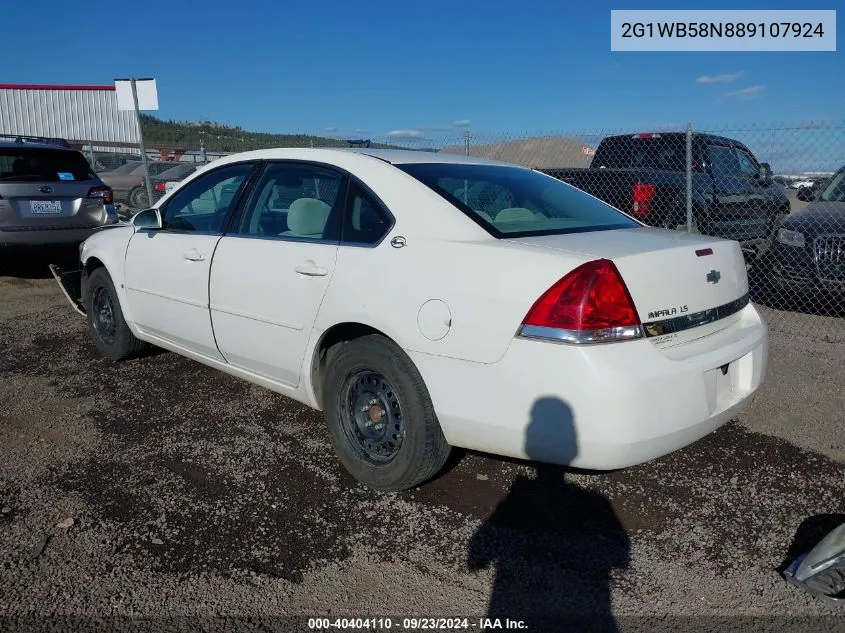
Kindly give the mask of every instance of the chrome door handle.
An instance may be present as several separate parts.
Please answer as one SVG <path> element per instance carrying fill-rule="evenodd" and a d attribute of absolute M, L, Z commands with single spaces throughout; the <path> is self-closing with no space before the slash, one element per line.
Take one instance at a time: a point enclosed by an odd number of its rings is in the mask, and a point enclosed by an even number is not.
<path fill-rule="evenodd" d="M 192 249 L 182 254 L 186 260 L 193 261 L 201 261 L 205 260 L 205 255 L 201 254 L 197 249 Z"/>
<path fill-rule="evenodd" d="M 294 269 L 297 273 L 308 276 L 326 276 L 328 273 L 328 269 L 316 265 L 314 262 L 310 260 L 297 265 Z"/>

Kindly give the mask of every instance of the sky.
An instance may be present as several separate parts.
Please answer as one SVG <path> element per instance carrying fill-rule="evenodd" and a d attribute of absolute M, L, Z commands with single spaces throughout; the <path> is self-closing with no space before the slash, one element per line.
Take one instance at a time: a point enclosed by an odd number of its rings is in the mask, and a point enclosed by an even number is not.
<path fill-rule="evenodd" d="M 239 0 L 112 2 L 43 0 L 39 2 L 0 1 L 0 13 L 6 57 L 0 80 L 7 83 L 110 84 L 115 77 L 144 76 L 157 79 L 160 107 L 157 117 L 180 120 L 210 120 L 258 131 L 295 132 L 363 137 L 460 135 L 464 129 L 497 133 L 640 129 L 693 123 L 696 127 L 845 120 L 845 41 L 836 52 L 661 53 L 610 52 L 610 9 L 738 8 L 735 2 L 713 1 L 694 5 L 656 0 L 644 3 L 567 0 L 464 0 L 409 2 L 378 0 L 323 0 L 319 2 Z M 765 0 L 744 0 L 741 9 L 832 9 L 837 2 Z"/>

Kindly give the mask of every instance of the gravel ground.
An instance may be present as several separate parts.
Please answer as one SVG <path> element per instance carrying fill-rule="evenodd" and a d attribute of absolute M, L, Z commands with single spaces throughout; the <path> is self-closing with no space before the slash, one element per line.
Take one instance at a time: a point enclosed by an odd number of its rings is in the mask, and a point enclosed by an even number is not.
<path fill-rule="evenodd" d="M 773 333 L 769 379 L 743 416 L 692 446 L 642 466 L 611 473 L 582 473 L 470 453 L 456 455 L 445 475 L 422 487 L 402 494 L 378 494 L 359 487 L 341 470 L 331 451 L 321 415 L 280 396 L 167 352 L 116 365 L 97 357 L 83 320 L 70 309 L 39 261 L 7 267 L 0 280 L 0 614 L 4 628 L 41 630 L 47 623 L 78 630 L 104 617 L 103 626 L 129 629 L 148 617 L 150 627 L 258 627 L 240 617 L 263 618 L 265 628 L 308 630 L 304 617 L 390 617 L 393 630 L 403 630 L 402 617 L 470 616 L 469 629 L 480 629 L 480 617 L 523 620 L 532 631 L 567 631 L 565 618 L 578 618 L 579 630 L 636 630 L 845 630 L 842 608 L 827 606 L 784 582 L 776 570 L 845 518 L 842 368 L 845 346 L 787 334 L 783 312 Z"/>

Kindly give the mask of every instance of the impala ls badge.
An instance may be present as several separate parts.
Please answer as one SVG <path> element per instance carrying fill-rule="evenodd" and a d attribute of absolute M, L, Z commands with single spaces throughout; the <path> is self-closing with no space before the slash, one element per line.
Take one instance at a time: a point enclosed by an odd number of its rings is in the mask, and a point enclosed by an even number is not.
<path fill-rule="evenodd" d="M 719 282 L 721 277 L 721 273 L 716 270 L 712 270 L 706 275 L 706 279 L 708 283 L 714 283 L 714 284 Z"/>

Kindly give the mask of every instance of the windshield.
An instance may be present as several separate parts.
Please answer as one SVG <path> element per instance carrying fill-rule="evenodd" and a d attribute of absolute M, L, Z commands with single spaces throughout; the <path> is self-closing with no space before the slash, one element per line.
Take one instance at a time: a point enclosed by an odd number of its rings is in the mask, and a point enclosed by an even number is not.
<path fill-rule="evenodd" d="M 475 220 L 495 237 L 517 237 L 535 235 L 545 235 L 640 227 L 638 223 L 601 201 L 559 180 L 532 170 L 519 167 L 438 163 L 400 164 L 395 166 L 423 183 Z"/>
<path fill-rule="evenodd" d="M 7 182 L 34 182 L 85 181 L 96 177 L 84 156 L 80 152 L 67 150 L 25 147 L 19 148 L 7 148 L 0 148 L 0 181 Z"/>
<path fill-rule="evenodd" d="M 821 200 L 829 202 L 845 202 L 845 169 L 841 169 L 836 175 L 834 175 L 820 197 Z"/>

